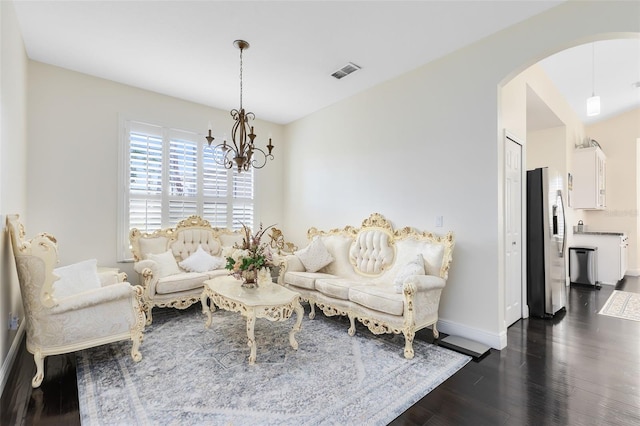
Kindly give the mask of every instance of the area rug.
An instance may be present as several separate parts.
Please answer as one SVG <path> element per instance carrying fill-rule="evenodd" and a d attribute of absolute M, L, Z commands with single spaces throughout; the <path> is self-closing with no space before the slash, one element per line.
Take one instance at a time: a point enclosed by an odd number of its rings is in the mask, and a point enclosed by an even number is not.
<path fill-rule="evenodd" d="M 143 360 L 135 364 L 129 355 L 131 343 L 121 342 L 77 352 L 77 377 L 81 421 L 83 425 L 351 425 L 383 425 L 388 423 L 465 365 L 471 357 L 421 341 L 414 341 L 415 358 L 409 361 L 403 357 L 404 340 L 402 335 L 376 336 L 360 326 L 353 338 L 347 334 L 348 322 L 319 317 L 311 321 L 305 316 L 301 331 L 295 335 L 300 349 L 290 347 L 288 335 L 294 319 L 279 323 L 260 318 L 256 322 L 257 362 L 249 366 L 245 320 L 238 313 L 214 311 L 212 328 L 204 328 L 205 318 L 199 309 L 183 310 L 165 309 L 154 312 L 154 322 L 146 331 L 141 349 Z"/>
<path fill-rule="evenodd" d="M 614 290 L 603 307 L 598 314 L 637 321 L 640 321 L 640 294 L 622 291 Z"/>

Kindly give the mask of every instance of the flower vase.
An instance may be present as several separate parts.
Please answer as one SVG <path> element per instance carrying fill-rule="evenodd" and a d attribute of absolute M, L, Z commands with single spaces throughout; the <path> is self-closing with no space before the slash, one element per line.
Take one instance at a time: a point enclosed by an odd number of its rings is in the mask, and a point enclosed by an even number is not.
<path fill-rule="evenodd" d="M 254 288 L 258 287 L 257 276 L 257 272 L 254 270 L 244 270 L 246 271 L 242 271 L 242 282 L 241 286 L 244 288 Z"/>

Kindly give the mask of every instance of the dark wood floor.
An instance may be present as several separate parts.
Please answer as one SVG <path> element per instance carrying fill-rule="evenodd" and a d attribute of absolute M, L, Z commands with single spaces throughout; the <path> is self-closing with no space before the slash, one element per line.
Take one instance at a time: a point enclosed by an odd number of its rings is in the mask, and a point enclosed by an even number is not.
<path fill-rule="evenodd" d="M 568 309 L 550 320 L 534 319 L 520 320 L 508 329 L 508 347 L 501 351 L 493 350 L 481 360 L 471 362 L 395 420 L 393 425 L 640 425 L 640 322 L 608 317 L 597 314 L 613 290 L 613 286 L 604 286 L 600 291 L 572 286 L 569 292 Z M 75 358 L 72 354 L 46 358 L 46 377 L 40 388 L 32 389 L 29 382 L 35 371 L 31 355 L 26 352 L 23 343 L 1 398 L 1 425 L 80 425 L 75 372 Z M 615 288 L 640 293 L 640 279 L 628 277 Z M 431 341 L 430 333 L 424 329 L 416 338 Z"/>

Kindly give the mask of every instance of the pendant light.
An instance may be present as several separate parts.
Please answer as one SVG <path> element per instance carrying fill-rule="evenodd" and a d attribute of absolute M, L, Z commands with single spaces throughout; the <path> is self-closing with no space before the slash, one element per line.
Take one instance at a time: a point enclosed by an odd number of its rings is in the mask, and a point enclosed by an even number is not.
<path fill-rule="evenodd" d="M 595 96 L 595 43 L 592 43 L 592 96 L 587 99 L 587 116 L 595 116 L 600 114 L 600 96 Z"/>

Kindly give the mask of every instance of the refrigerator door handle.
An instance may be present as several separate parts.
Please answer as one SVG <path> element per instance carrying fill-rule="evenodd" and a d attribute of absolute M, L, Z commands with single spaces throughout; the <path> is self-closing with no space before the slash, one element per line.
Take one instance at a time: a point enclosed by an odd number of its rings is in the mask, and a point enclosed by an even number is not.
<path fill-rule="evenodd" d="M 567 229 L 565 221 L 564 206 L 562 194 L 562 190 L 558 190 L 557 193 L 558 196 L 561 209 L 560 210 L 562 217 L 562 229 L 563 227 L 562 243 L 560 247 L 560 254 L 559 252 L 560 257 L 564 257 L 564 250 L 566 245 L 567 233 Z"/>

